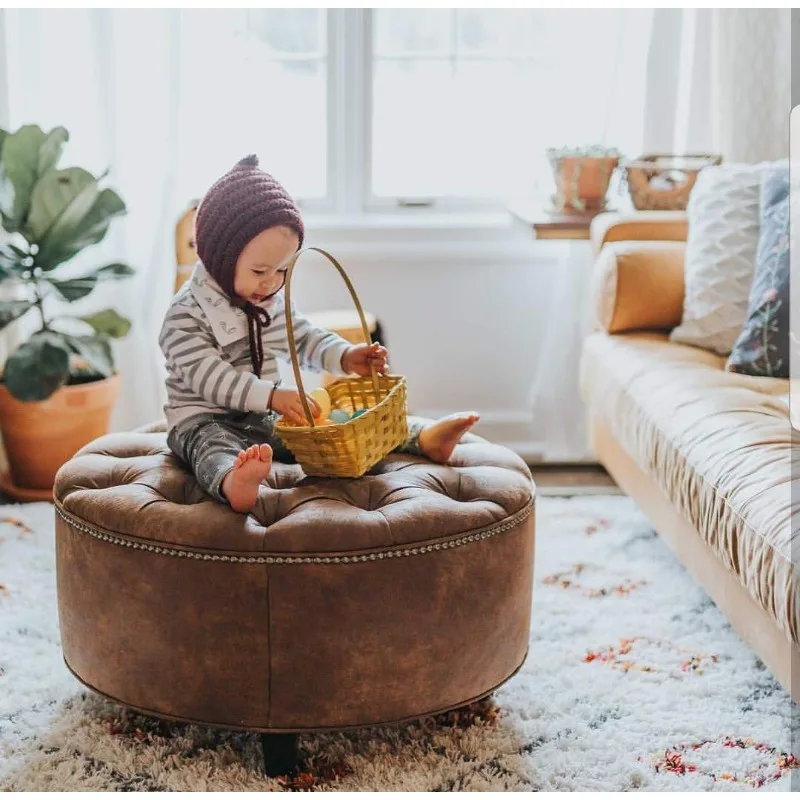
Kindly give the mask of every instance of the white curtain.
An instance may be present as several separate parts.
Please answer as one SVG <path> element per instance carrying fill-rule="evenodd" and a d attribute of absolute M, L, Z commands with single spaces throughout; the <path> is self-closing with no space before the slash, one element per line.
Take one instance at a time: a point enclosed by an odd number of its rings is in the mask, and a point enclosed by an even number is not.
<path fill-rule="evenodd" d="M 715 112 L 718 127 L 715 131 L 720 150 L 729 160 L 753 162 L 786 158 L 789 154 L 789 114 L 791 107 L 791 9 L 765 8 L 761 9 L 719 9 L 714 12 L 714 62 L 713 85 L 718 88 Z"/>
<path fill-rule="evenodd" d="M 579 363 L 583 342 L 591 328 L 588 307 L 590 278 L 593 262 L 590 242 L 584 241 L 567 241 L 558 244 L 558 255 L 547 269 L 550 274 L 542 285 L 547 287 L 549 311 L 542 338 L 533 354 L 535 374 L 529 400 L 532 411 L 532 440 L 540 444 L 543 460 L 554 463 L 572 463 L 590 461 L 594 458 L 589 447 L 585 408 L 580 395 L 579 380 Z"/>
<path fill-rule="evenodd" d="M 70 312 L 85 312 L 111 306 L 133 321 L 129 336 L 115 344 L 116 362 L 122 376 L 122 392 L 112 420 L 113 429 L 127 429 L 163 416 L 164 388 L 162 358 L 157 345 L 158 326 L 169 302 L 175 281 L 174 228 L 178 213 L 189 198 L 179 196 L 175 175 L 180 139 L 181 40 L 178 11 L 121 11 L 106 9 L 4 11 L 7 87 L 5 124 L 12 129 L 34 122 L 46 130 L 62 124 L 71 134 L 61 164 L 82 166 L 97 175 L 110 168 L 106 182 L 124 198 L 129 214 L 113 223 L 105 240 L 80 255 L 69 266 L 70 271 L 123 259 L 137 270 L 136 276 L 128 281 L 102 283 L 93 294 L 71 307 Z"/>
<path fill-rule="evenodd" d="M 652 152 L 712 152 L 721 154 L 726 162 L 754 162 L 784 158 L 789 155 L 789 113 L 791 106 L 791 9 L 659 9 L 655 11 L 648 65 L 648 77 L 643 148 Z"/>
<path fill-rule="evenodd" d="M 588 306 L 590 278 L 593 262 L 590 243 L 584 240 L 555 243 L 550 251 L 552 255 L 542 286 L 546 287 L 548 316 L 543 327 L 544 335 L 532 355 L 535 373 L 529 396 L 532 419 L 532 439 L 540 445 L 544 459 L 549 462 L 568 463 L 591 461 L 593 457 L 588 442 L 585 411 L 579 388 L 579 362 L 583 341 L 590 330 Z M 601 144 L 617 147 L 627 156 L 640 154 L 644 134 L 645 117 L 641 110 L 644 106 L 648 88 L 647 62 L 654 33 L 655 15 L 652 9 L 617 9 L 618 30 L 613 39 L 615 64 L 612 78 L 603 87 L 603 105 L 607 114 Z M 609 208 L 617 206 L 620 200 L 615 187 L 609 192 Z M 560 113 L 556 105 L 547 113 Z"/>

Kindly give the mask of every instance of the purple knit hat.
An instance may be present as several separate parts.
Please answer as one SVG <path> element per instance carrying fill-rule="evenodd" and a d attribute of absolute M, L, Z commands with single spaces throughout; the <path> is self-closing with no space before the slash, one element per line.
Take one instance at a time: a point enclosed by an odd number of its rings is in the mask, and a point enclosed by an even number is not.
<path fill-rule="evenodd" d="M 238 162 L 209 189 L 200 203 L 195 219 L 195 237 L 198 256 L 207 270 L 231 299 L 235 301 L 234 284 L 235 265 L 240 255 L 249 242 L 264 230 L 279 225 L 286 225 L 298 234 L 301 246 L 304 236 L 304 227 L 300 212 L 290 195 L 277 180 L 260 169 L 257 156 L 249 155 Z"/>
<path fill-rule="evenodd" d="M 263 361 L 262 330 L 272 322 L 268 313 L 263 309 L 235 295 L 234 282 L 236 262 L 247 244 L 265 229 L 283 224 L 296 232 L 302 245 L 304 228 L 299 209 L 281 184 L 271 176 L 258 168 L 258 157 L 249 155 L 238 162 L 208 190 L 201 202 L 195 216 L 195 239 L 198 256 L 209 273 L 236 306 L 241 307 L 247 316 L 251 362 L 254 373 L 260 378 Z"/>

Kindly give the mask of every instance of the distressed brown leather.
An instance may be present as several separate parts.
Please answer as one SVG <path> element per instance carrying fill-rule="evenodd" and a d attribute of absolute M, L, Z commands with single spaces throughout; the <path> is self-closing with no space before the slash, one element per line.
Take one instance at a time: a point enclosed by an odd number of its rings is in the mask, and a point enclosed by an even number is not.
<path fill-rule="evenodd" d="M 168 450 L 163 430 L 153 429 L 106 436 L 85 447 L 58 473 L 55 489 L 59 612 L 65 661 L 84 683 L 124 704 L 157 715 L 215 725 L 269 731 L 344 728 L 412 718 L 454 707 L 491 692 L 517 670 L 525 658 L 529 631 L 533 559 L 533 486 L 527 466 L 512 452 L 469 435 L 446 467 L 408 455 L 393 455 L 360 480 L 307 479 L 298 466 L 276 464 L 251 515 L 238 514 L 208 498 Z"/>

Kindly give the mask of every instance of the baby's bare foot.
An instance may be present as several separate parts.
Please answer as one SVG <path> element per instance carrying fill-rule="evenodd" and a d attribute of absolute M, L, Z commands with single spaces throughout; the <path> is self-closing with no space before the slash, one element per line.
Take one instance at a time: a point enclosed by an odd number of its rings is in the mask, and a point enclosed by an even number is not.
<path fill-rule="evenodd" d="M 222 484 L 222 492 L 233 510 L 243 513 L 251 511 L 257 500 L 259 486 L 271 469 L 272 459 L 272 448 L 267 444 L 252 446 L 238 455 L 233 468 L 224 478 Z"/>
<path fill-rule="evenodd" d="M 419 438 L 420 449 L 425 456 L 438 463 L 445 463 L 451 456 L 457 444 L 461 438 L 473 425 L 479 421 L 479 414 L 472 412 L 465 412 L 448 416 L 428 424 L 421 432 Z"/>

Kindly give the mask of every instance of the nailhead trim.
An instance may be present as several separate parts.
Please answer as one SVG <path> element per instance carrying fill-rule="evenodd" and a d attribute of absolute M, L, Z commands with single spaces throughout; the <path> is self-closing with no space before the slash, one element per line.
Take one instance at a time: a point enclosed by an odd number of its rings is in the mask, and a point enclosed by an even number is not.
<path fill-rule="evenodd" d="M 361 563 L 390 558 L 415 556 L 437 551 L 452 549 L 471 543 L 491 538 L 512 529 L 532 513 L 534 506 L 534 501 L 513 516 L 487 529 L 451 540 L 425 546 L 406 548 L 352 556 L 249 556 L 219 555 L 139 543 L 106 533 L 89 525 L 68 513 L 57 504 L 56 511 L 61 518 L 75 529 L 92 537 L 111 544 L 173 557 L 186 558 L 202 561 L 261 564 L 340 564 Z"/>

